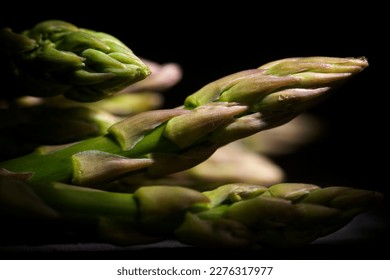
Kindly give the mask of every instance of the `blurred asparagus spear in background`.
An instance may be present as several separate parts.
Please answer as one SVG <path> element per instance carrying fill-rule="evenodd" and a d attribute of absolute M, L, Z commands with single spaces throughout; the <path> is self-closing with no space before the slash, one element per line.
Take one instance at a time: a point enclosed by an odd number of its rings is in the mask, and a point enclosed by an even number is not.
<path fill-rule="evenodd" d="M 144 112 L 116 123 L 109 128 L 107 135 L 85 140 L 60 150 L 47 154 L 34 153 L 0 163 L 0 167 L 13 172 L 26 172 L 31 174 L 29 180 L 33 182 L 46 181 L 72 182 L 78 185 L 95 185 L 108 182 L 133 172 L 146 172 L 149 176 L 156 177 L 181 171 L 195 166 L 209 158 L 217 149 L 229 143 L 249 136 L 264 130 L 282 125 L 320 102 L 341 85 L 367 67 L 369 62 L 364 58 L 305 57 L 282 59 L 257 68 L 232 74 L 210 83 L 185 99 L 184 107 Z"/>
<path fill-rule="evenodd" d="M 22 95 L 29 95 L 43 97 L 62 95 L 70 99 L 80 102 L 91 102 L 100 100 L 112 95 L 132 84 L 145 78 L 150 74 L 150 70 L 144 62 L 138 57 L 124 44 L 116 38 L 108 34 L 78 27 L 70 23 L 59 20 L 47 20 L 37 24 L 32 28 L 16 34 L 9 28 L 4 28 L 0 31 L 1 55 L 5 62 L 2 71 L 3 80 L 14 90 L 1 91 L 1 98 L 6 99 L 13 99 Z"/>
<path fill-rule="evenodd" d="M 298 150 L 308 144 L 320 139 L 326 133 L 328 128 L 325 120 L 319 118 L 307 112 L 305 112 L 287 123 L 277 127 L 247 137 L 240 140 L 241 144 L 251 151 L 267 156 L 276 156 L 290 154 Z"/>
<path fill-rule="evenodd" d="M 105 189 L 121 191 L 133 191 L 141 186 L 156 185 L 180 185 L 201 191 L 210 190 L 220 185 L 239 182 L 241 183 L 254 184 L 266 186 L 282 182 L 285 178 L 285 174 L 284 170 L 269 158 L 248 148 L 239 141 L 235 141 L 219 148 L 205 161 L 191 168 L 161 177 L 155 178 L 151 178 L 142 173 L 129 175 L 111 183 L 100 186 L 101 189 Z"/>
<path fill-rule="evenodd" d="M 124 193 L 101 191 L 85 187 L 75 186 L 57 182 L 33 184 L 3 176 L 0 180 L 0 214 L 10 217 L 25 217 L 50 220 L 62 220 L 70 223 L 84 221 L 94 224 L 93 231 L 98 230 L 100 241 L 126 246 L 151 243 L 167 239 L 174 239 L 186 244 L 203 247 L 285 247 L 302 246 L 343 227 L 359 214 L 369 210 L 382 201 L 383 197 L 379 192 L 336 186 L 321 188 L 315 185 L 290 183 L 276 184 L 269 187 L 241 183 L 222 185 L 210 191 L 201 192 L 180 186 L 167 186 L 161 185 L 141 187 L 132 193 Z"/>
<path fill-rule="evenodd" d="M 130 85 L 119 92 L 119 93 L 128 92 L 140 92 L 144 91 L 163 92 L 171 88 L 179 82 L 182 78 L 182 70 L 180 65 L 173 62 L 160 64 L 153 61 L 149 59 L 142 58 L 142 61 L 147 65 L 151 72 L 149 76 L 142 80 L 136 83 Z"/>
<path fill-rule="evenodd" d="M 205 161 L 189 169 L 173 174 L 172 183 L 176 180 L 180 180 L 184 183 L 187 182 L 195 188 L 199 185 L 203 187 L 202 191 L 213 188 L 213 186 L 237 182 L 247 183 L 267 186 L 282 182 L 286 179 L 287 175 L 281 166 L 278 166 L 272 158 L 273 156 L 293 153 L 303 146 L 318 139 L 324 132 L 325 127 L 321 120 L 305 112 L 299 115 L 290 121 L 280 126 L 254 134 L 230 143 L 220 148 Z M 131 181 L 131 175 L 130 178 L 126 182 Z"/>

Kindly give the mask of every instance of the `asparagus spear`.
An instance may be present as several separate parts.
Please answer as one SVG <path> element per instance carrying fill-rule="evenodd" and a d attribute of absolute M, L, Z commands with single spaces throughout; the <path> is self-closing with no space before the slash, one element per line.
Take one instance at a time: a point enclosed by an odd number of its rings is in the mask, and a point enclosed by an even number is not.
<path fill-rule="evenodd" d="M 295 183 L 279 183 L 266 188 L 260 186 L 233 184 L 225 185 L 213 190 L 202 193 L 210 198 L 212 207 L 208 210 L 195 213 L 187 212 L 184 221 L 175 231 L 175 237 L 184 243 L 205 247 L 253 247 L 257 244 L 261 247 L 299 247 L 310 243 L 320 237 L 328 235 L 342 228 L 358 215 L 375 207 L 383 198 L 382 194 L 377 192 L 341 186 L 331 186 L 322 188 L 316 185 Z"/>
<path fill-rule="evenodd" d="M 31 182 L 48 181 L 71 182 L 78 185 L 95 185 L 116 179 L 132 172 L 146 172 L 149 176 L 157 177 L 188 169 L 206 160 L 220 147 L 234 141 L 283 124 L 320 102 L 335 89 L 368 66 L 367 60 L 363 58 L 305 57 L 301 58 L 288 58 L 264 65 L 256 69 L 243 71 L 224 77 L 209 84 L 186 98 L 184 105 L 180 108 L 156 110 L 141 113 L 112 125 L 106 135 L 85 140 L 60 150 L 47 154 L 34 153 L 0 163 L 0 167 L 13 172 L 29 172 Z"/>
<path fill-rule="evenodd" d="M 4 83 L 8 82 L 14 90 L 0 93 L 4 99 L 12 99 L 21 95 L 27 95 L 47 97 L 48 96 L 63 95 L 70 99 L 80 102 L 92 102 L 106 98 L 134 83 L 142 80 L 150 74 L 150 70 L 146 64 L 129 49 L 126 45 L 116 38 L 108 34 L 78 27 L 70 23 L 59 20 L 48 20 L 36 24 L 33 28 L 17 33 L 13 32 L 10 28 L 3 28 L 0 32 L 0 38 L 1 54 L 4 58 L 6 66 Z"/>
<path fill-rule="evenodd" d="M 57 182 L 33 184 L 13 179 L 5 174 L 0 179 L 0 214 L 16 217 L 40 217 L 48 220 L 85 221 L 94 223 L 102 241 L 125 246 L 150 243 L 172 238 L 186 244 L 202 247 L 237 247 L 254 248 L 259 246 L 282 247 L 302 246 L 311 242 L 318 238 L 334 232 L 346 225 L 356 216 L 375 207 L 384 198 L 379 192 L 339 186 L 321 187 L 312 184 L 282 183 L 266 187 L 258 185 L 238 183 L 221 185 L 212 190 L 201 192 L 181 186 L 169 186 L 161 185 L 141 187 L 132 193 L 122 193 L 97 190 L 86 187 L 75 186 Z"/>

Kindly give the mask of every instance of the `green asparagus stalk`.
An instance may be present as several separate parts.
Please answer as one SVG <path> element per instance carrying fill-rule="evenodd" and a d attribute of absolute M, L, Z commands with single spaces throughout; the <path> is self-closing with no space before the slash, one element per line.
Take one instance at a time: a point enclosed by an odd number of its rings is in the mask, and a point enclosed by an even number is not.
<path fill-rule="evenodd" d="M 141 113 L 112 125 L 108 130 L 107 135 L 85 140 L 63 149 L 47 154 L 34 153 L 0 163 L 0 167 L 13 172 L 29 172 L 31 182 L 56 181 L 81 185 L 95 185 L 108 182 L 134 172 L 146 172 L 149 176 L 156 177 L 181 171 L 193 167 L 209 158 L 218 148 L 261 131 L 284 124 L 320 102 L 342 84 L 349 80 L 368 66 L 367 60 L 362 58 L 305 57 L 284 59 L 253 69 L 239 72 L 212 82 L 186 98 L 184 105 L 180 108 L 156 110 Z"/>
<path fill-rule="evenodd" d="M 200 247 L 241 247 L 246 248 L 265 247 L 290 247 L 306 245 L 318 238 L 333 233 L 347 224 L 356 216 L 375 207 L 384 198 L 380 192 L 337 186 L 325 187 L 309 184 L 287 183 L 277 184 L 267 187 L 256 185 L 239 183 L 222 185 L 212 190 L 201 192 L 181 186 L 167 186 L 161 185 L 141 187 L 132 193 L 122 193 L 103 191 L 56 182 L 32 184 L 3 175 L 0 179 L 0 213 L 20 217 L 43 217 L 49 220 L 55 219 L 92 221 L 96 224 L 99 235 L 102 241 L 125 246 L 152 243 L 160 240 L 175 239 L 183 243 Z"/>
<path fill-rule="evenodd" d="M 116 38 L 108 34 L 78 27 L 70 23 L 59 20 L 48 20 L 36 24 L 33 28 L 17 33 L 13 32 L 10 28 L 3 28 L 0 32 L 1 55 L 4 57 L 7 77 L 3 80 L 8 83 L 13 90 L 0 93 L 4 99 L 12 99 L 21 95 L 28 95 L 46 97 L 50 96 L 63 95 L 68 98 L 80 102 L 91 102 L 103 99 L 114 94 L 132 84 L 142 80 L 150 74 L 150 70 L 144 62 L 138 57 L 126 45 Z"/>

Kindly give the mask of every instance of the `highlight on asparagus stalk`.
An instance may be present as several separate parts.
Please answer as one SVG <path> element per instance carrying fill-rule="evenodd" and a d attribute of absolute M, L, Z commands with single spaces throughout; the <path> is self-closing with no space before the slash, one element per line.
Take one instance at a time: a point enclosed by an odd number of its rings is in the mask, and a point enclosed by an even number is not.
<path fill-rule="evenodd" d="M 59 20 L 49 20 L 38 23 L 30 29 L 17 33 L 13 32 L 10 28 L 3 28 L 0 32 L 0 38 L 1 54 L 4 58 L 6 64 L 1 68 L 7 68 L 4 74 L 8 74 L 3 82 L 9 82 L 13 91 L 1 92 L 3 99 L 11 99 L 23 95 L 28 95 L 44 97 L 62 95 L 70 99 L 82 102 L 91 102 L 103 99 L 114 94 L 132 84 L 142 80 L 150 74 L 150 70 L 146 64 L 129 49 L 126 45 L 116 38 L 105 33 L 78 27 L 70 23 Z"/>
<path fill-rule="evenodd" d="M 222 185 L 212 190 L 201 192 L 181 186 L 169 186 L 161 185 L 141 187 L 131 193 L 110 192 L 56 182 L 33 184 L 4 175 L 0 177 L 0 215 L 6 214 L 10 217 L 28 217 L 48 220 L 83 221 L 94 224 L 93 231 L 97 230 L 101 241 L 124 246 L 152 243 L 168 239 L 173 239 L 192 246 L 225 248 L 290 247 L 306 245 L 320 237 L 330 234 L 345 226 L 356 216 L 375 207 L 384 198 L 379 192 L 339 186 L 321 187 L 312 184 L 282 183 L 266 187 L 258 185 L 238 183 Z"/>
<path fill-rule="evenodd" d="M 110 126 L 106 135 L 82 141 L 63 149 L 46 154 L 34 153 L 0 163 L 0 167 L 16 173 L 21 172 L 30 173 L 30 182 L 55 181 L 80 185 L 96 185 L 108 182 L 134 172 L 146 172 L 149 176 L 156 177 L 181 171 L 195 166 L 209 158 L 217 149 L 229 143 L 249 136 L 264 130 L 279 126 L 291 120 L 320 102 L 342 84 L 349 80 L 368 66 L 366 58 L 303 57 L 301 58 L 288 58 L 269 63 L 258 68 L 232 74 L 210 83 L 186 98 L 184 105 L 179 108 L 147 111 L 123 120 Z"/>

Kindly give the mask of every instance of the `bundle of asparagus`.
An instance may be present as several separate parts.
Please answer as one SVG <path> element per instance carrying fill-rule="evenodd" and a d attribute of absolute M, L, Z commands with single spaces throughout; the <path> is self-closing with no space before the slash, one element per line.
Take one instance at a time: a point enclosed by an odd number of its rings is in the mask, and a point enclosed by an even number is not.
<path fill-rule="evenodd" d="M 11 135 L 10 131 L 21 130 L 37 143 L 53 144 L 52 139 L 62 139 L 59 146 L 34 146 L 34 151 L 6 157 L 0 164 L 0 210 L 7 215 L 36 215 L 53 219 L 91 219 L 97 223 L 102 240 L 123 245 L 143 244 L 171 238 L 196 246 L 239 247 L 274 246 L 298 246 L 335 231 L 346 224 L 355 216 L 367 210 L 383 197 L 379 192 L 340 187 L 321 188 L 315 185 L 288 183 L 277 183 L 283 178 L 281 169 L 273 169 L 276 175 L 263 186 L 256 177 L 251 182 L 240 181 L 234 176 L 213 184 L 202 179 L 204 173 L 198 171 L 195 182 L 183 185 L 172 179 L 169 185 L 157 181 L 173 175 L 191 171 L 194 179 L 194 168 L 208 162 L 227 147 L 259 132 L 282 126 L 317 104 L 369 65 L 365 58 L 303 57 L 280 59 L 253 69 L 238 72 L 213 81 L 187 97 L 183 105 L 173 109 L 163 109 L 147 106 L 137 111 L 115 112 L 115 106 L 101 106 L 107 100 L 131 95 L 143 88 L 166 89 L 180 79 L 180 75 L 151 80 L 150 63 L 138 58 L 122 43 L 110 35 L 76 27 L 63 21 L 45 21 L 20 34 L 14 33 L 9 29 L 2 30 L 0 37 L 5 47 L 3 54 L 11 67 L 7 75 L 24 87 L 23 91 L 2 92 L 4 108 L 0 113 L 7 117 L 1 129 Z M 34 124 L 34 110 L 43 111 L 47 118 L 54 117 L 62 126 L 53 125 L 51 138 Z M 39 97 L 37 106 L 26 105 L 31 95 Z M 57 133 L 68 135 L 71 130 L 72 138 L 58 137 Z M 60 117 L 48 105 L 59 104 L 55 105 Z"/>

